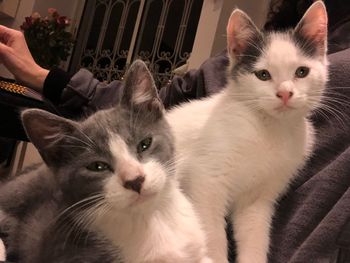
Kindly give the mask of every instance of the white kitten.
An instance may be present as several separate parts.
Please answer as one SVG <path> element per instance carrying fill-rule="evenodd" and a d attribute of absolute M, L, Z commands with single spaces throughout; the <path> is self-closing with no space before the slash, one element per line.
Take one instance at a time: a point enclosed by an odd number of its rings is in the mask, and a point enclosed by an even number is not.
<path fill-rule="evenodd" d="M 237 246 L 237 262 L 242 263 L 266 262 L 269 248 L 269 235 L 275 202 L 286 190 L 292 178 L 311 153 L 314 139 L 312 125 L 306 118 L 312 109 L 318 106 L 327 78 L 326 44 L 327 30 L 327 16 L 324 4 L 320 0 L 311 6 L 297 26 L 293 31 L 281 33 L 261 33 L 247 15 L 238 9 L 232 12 L 227 28 L 228 51 L 231 61 L 228 71 L 228 85 L 221 93 L 201 101 L 194 101 L 179 107 L 169 112 L 167 118 L 174 131 L 179 162 L 176 168 L 183 188 L 190 197 L 200 215 L 208 236 L 209 256 L 217 263 L 227 262 L 227 245 L 225 229 L 225 215 L 230 216 L 234 229 L 234 236 Z"/>

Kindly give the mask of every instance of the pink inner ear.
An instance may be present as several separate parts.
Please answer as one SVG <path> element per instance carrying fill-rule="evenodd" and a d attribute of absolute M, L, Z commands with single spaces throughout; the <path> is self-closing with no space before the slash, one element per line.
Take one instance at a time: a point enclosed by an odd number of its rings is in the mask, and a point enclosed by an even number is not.
<path fill-rule="evenodd" d="M 326 40 L 327 32 L 327 22 L 328 24 L 326 11 L 323 3 L 319 2 L 317 2 L 311 6 L 306 13 L 303 18 L 301 22 L 300 22 L 302 26 L 301 30 L 304 35 L 308 38 L 318 43 L 322 43 Z"/>
<path fill-rule="evenodd" d="M 243 12 L 239 11 L 234 11 L 231 15 L 227 27 L 227 47 L 231 55 L 238 55 L 242 53 L 246 47 L 247 45 L 247 41 L 251 36 L 252 32 L 250 28 L 249 27 L 249 22 L 248 18 L 244 17 L 246 16 Z"/>
<path fill-rule="evenodd" d="M 327 31 L 326 27 L 319 26 L 318 28 L 311 28 L 314 27 L 311 23 L 309 26 L 305 26 L 305 28 L 303 31 L 306 37 L 313 40 L 314 42 L 318 43 L 322 43 L 325 41 L 327 33 Z M 307 28 L 310 27 L 310 29 Z"/>

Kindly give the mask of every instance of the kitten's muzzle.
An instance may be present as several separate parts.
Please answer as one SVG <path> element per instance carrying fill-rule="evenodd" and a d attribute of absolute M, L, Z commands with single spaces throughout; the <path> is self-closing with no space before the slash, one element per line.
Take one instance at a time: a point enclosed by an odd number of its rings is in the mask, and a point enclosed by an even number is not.
<path fill-rule="evenodd" d="M 141 175 L 139 176 L 138 176 L 134 179 L 133 180 L 125 181 L 123 185 L 124 187 L 125 188 L 136 192 L 140 194 L 141 192 L 142 187 L 145 180 L 145 177 Z"/>
<path fill-rule="evenodd" d="M 288 104 L 288 102 L 292 97 L 294 95 L 292 91 L 283 90 L 276 92 L 276 97 L 282 100 L 283 104 L 286 105 Z"/>

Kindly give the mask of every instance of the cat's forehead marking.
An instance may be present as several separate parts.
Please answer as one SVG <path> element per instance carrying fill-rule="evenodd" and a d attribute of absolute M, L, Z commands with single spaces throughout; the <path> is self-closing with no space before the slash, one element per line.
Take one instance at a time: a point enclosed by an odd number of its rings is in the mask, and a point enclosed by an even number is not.
<path fill-rule="evenodd" d="M 129 153 L 128 146 L 125 142 L 119 135 L 115 134 L 110 134 L 109 146 L 111 154 L 117 159 L 119 159 L 130 155 Z"/>
<path fill-rule="evenodd" d="M 236 62 L 235 60 L 234 65 L 231 70 L 231 76 L 234 78 L 241 74 L 244 74 L 248 72 L 250 73 L 254 71 L 254 67 L 256 63 L 264 52 L 265 47 L 267 42 L 267 40 L 263 35 L 259 35 L 252 38 L 249 42 L 245 51 L 241 54 L 236 57 Z"/>
<path fill-rule="evenodd" d="M 133 167 L 138 167 L 139 163 L 137 159 L 131 152 L 129 147 L 125 141 L 119 136 L 115 134 L 111 134 L 109 142 L 109 149 L 112 155 L 112 159 L 114 163 L 114 167 L 119 167 L 118 170 L 122 169 L 122 167 L 129 167 L 130 169 Z"/>

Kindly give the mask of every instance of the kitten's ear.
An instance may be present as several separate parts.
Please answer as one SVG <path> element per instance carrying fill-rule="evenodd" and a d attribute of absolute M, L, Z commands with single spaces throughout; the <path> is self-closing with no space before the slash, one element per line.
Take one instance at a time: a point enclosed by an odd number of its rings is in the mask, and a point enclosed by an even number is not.
<path fill-rule="evenodd" d="M 162 115 L 163 111 L 163 105 L 160 100 L 158 96 L 157 90 L 152 76 L 145 63 L 140 60 L 136 60 L 130 67 L 126 75 L 125 84 L 122 97 L 122 103 L 127 106 L 133 109 L 148 111 L 153 113 Z"/>
<path fill-rule="evenodd" d="M 301 38 L 301 41 L 306 41 L 312 44 L 314 48 L 316 48 L 318 55 L 324 55 L 327 50 L 327 29 L 328 21 L 326 9 L 325 4 L 321 1 L 317 1 L 311 5 L 302 18 L 296 27 L 294 34 L 298 37 L 296 38 Z"/>
<path fill-rule="evenodd" d="M 68 120 L 45 111 L 37 109 L 29 109 L 23 111 L 21 115 L 24 128 L 29 139 L 34 144 L 41 154 L 51 147 L 55 145 L 64 135 L 71 134 L 76 128 L 73 121 Z"/>
<path fill-rule="evenodd" d="M 247 14 L 239 9 L 235 9 L 231 14 L 228 22 L 227 29 L 227 48 L 230 55 L 233 59 L 242 54 L 247 48 L 251 42 L 255 40 L 256 37 L 261 37 L 261 33 Z"/>

